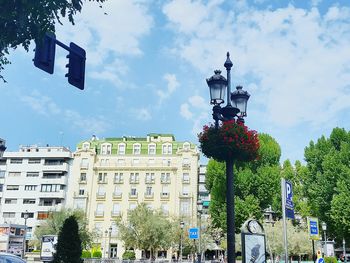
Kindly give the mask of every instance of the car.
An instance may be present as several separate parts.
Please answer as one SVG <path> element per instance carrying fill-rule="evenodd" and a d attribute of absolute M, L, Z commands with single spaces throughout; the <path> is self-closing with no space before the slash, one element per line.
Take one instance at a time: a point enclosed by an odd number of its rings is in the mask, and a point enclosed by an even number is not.
<path fill-rule="evenodd" d="M 26 263 L 26 261 L 19 257 L 13 254 L 5 253 L 0 253 L 0 263 Z"/>

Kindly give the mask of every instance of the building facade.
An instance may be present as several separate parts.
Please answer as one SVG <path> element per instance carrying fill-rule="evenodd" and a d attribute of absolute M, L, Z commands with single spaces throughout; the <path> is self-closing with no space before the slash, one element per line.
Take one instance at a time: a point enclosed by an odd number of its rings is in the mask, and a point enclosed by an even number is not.
<path fill-rule="evenodd" d="M 130 137 L 98 139 L 94 137 L 90 140 L 84 141 L 78 145 L 77 150 L 74 154 L 74 160 L 72 168 L 72 174 L 67 195 L 68 205 L 71 207 L 85 210 L 89 223 L 89 229 L 99 233 L 99 238 L 95 241 L 100 245 L 104 257 L 121 258 L 124 251 L 123 244 L 117 237 L 117 231 L 114 221 L 120 215 L 126 218 L 128 211 L 134 209 L 139 203 L 146 203 L 151 209 L 161 209 L 166 215 L 184 220 L 188 226 L 195 226 L 197 222 L 197 205 L 199 153 L 195 145 L 188 142 L 182 142 L 176 141 L 173 135 L 161 134 L 148 134 L 147 137 L 141 138 Z M 171 258 L 171 250 L 164 256 Z M 142 256 L 139 250 L 137 254 L 138 259 Z"/>
<path fill-rule="evenodd" d="M 0 224 L 16 224 L 27 225 L 27 229 L 26 240 L 32 239 L 35 229 L 42 221 L 46 219 L 51 211 L 60 211 L 65 204 L 68 179 L 72 162 L 72 154 L 67 148 L 61 147 L 55 147 L 21 146 L 18 152 L 6 152 L 0 160 L 0 201 L 1 209 Z"/>

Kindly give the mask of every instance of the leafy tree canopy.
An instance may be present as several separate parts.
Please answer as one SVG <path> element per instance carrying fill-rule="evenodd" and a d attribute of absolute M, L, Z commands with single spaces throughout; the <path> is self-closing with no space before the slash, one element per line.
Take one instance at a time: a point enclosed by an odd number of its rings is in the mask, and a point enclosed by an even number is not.
<path fill-rule="evenodd" d="M 55 25 L 57 22 L 62 24 L 60 20 L 63 17 L 67 17 L 70 22 L 74 25 L 74 16 L 77 12 L 81 12 L 83 4 L 87 0 L 54 0 L 37 0 L 33 1 L 27 0 L 1 0 L 0 3 L 0 56 L 0 79 L 4 79 L 1 72 L 4 68 L 3 66 L 10 63 L 7 57 L 9 51 L 21 45 L 27 51 L 28 51 L 31 40 L 40 40 L 46 32 L 55 32 Z M 107 0 L 88 0 L 98 2 L 101 8 L 101 4 Z"/>
<path fill-rule="evenodd" d="M 41 239 L 43 235 L 58 235 L 66 219 L 72 216 L 77 220 L 79 228 L 79 234 L 82 241 L 82 245 L 84 249 L 88 249 L 92 242 L 93 234 L 88 231 L 87 226 L 87 220 L 84 211 L 80 210 L 63 209 L 60 211 L 56 211 L 52 212 L 50 216 L 37 227 L 34 234 L 36 239 L 35 242 L 36 247 L 41 245 Z"/>

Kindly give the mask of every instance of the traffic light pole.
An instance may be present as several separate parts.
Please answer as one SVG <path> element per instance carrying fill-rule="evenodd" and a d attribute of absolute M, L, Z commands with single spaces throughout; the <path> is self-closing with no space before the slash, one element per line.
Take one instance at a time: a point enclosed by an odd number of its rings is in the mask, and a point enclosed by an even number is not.
<path fill-rule="evenodd" d="M 53 75 L 54 68 L 55 54 L 55 48 L 56 44 L 69 52 L 68 58 L 70 63 L 65 66 L 68 67 L 68 72 L 66 75 L 70 84 L 82 90 L 84 89 L 85 70 L 85 66 L 86 54 L 85 50 L 72 42 L 68 46 L 56 39 L 55 34 L 46 34 L 41 42 L 37 43 L 35 51 L 34 64 L 37 67 Z"/>

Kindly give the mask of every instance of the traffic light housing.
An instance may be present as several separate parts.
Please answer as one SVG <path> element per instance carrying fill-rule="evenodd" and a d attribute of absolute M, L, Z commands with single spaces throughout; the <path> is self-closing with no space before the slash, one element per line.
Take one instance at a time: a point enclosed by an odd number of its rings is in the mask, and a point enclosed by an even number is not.
<path fill-rule="evenodd" d="M 68 82 L 72 85 L 82 90 L 84 90 L 85 68 L 86 54 L 85 50 L 80 47 L 74 43 L 72 41 L 70 44 L 70 50 L 69 55 L 67 55 L 69 62 L 66 66 L 68 69 L 68 73 L 64 76 L 68 77 Z"/>
<path fill-rule="evenodd" d="M 36 42 L 35 55 L 33 60 L 35 66 L 51 74 L 53 74 L 54 70 L 55 54 L 55 35 L 53 34 L 46 33 L 42 41 Z"/>

